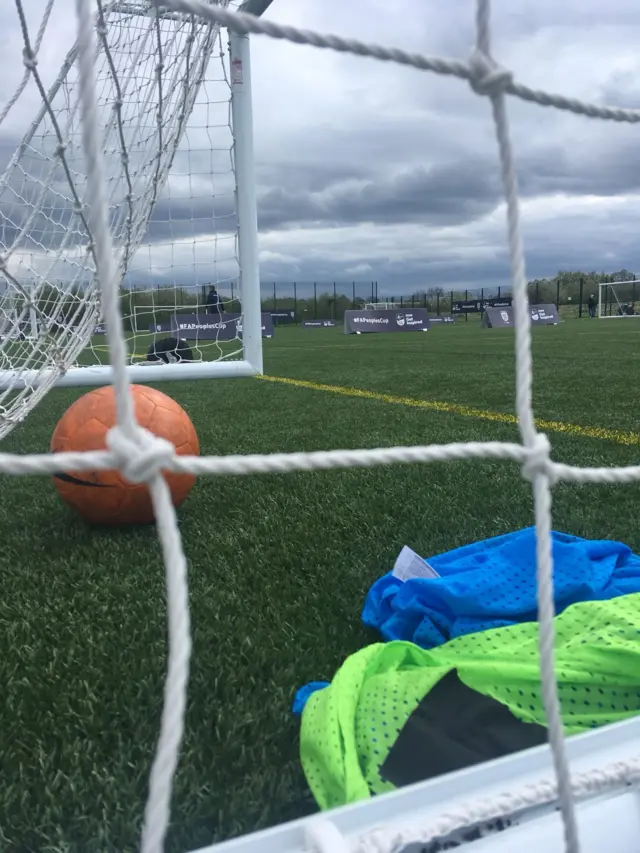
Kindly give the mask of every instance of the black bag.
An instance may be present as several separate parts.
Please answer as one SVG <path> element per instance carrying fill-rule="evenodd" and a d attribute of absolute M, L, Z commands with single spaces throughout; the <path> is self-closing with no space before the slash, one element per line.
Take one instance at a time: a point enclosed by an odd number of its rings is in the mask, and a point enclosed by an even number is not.
<path fill-rule="evenodd" d="M 147 357 L 147 361 L 162 361 L 166 363 L 171 363 L 190 362 L 194 360 L 192 352 L 186 341 L 173 337 L 169 337 L 154 342 L 148 350 Z"/>

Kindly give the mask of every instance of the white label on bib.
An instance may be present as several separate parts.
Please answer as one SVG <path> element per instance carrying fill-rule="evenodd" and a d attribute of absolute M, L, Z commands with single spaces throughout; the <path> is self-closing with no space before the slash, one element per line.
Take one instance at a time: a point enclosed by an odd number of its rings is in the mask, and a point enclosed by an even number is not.
<path fill-rule="evenodd" d="M 439 577 L 438 573 L 415 552 L 407 546 L 404 546 L 397 558 L 392 573 L 393 576 L 404 582 L 409 579 L 414 578 L 433 579 Z"/>

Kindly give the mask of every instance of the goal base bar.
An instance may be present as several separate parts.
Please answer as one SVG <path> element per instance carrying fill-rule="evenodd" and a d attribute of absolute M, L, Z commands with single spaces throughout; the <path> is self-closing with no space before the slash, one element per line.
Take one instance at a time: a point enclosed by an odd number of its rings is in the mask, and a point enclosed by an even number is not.
<path fill-rule="evenodd" d="M 332 823 L 347 839 L 345 850 L 352 849 L 350 844 L 359 836 L 376 828 L 393 829 L 433 825 L 442 815 L 459 812 L 464 804 L 518 791 L 543 779 L 554 779 L 550 748 L 545 745 L 396 791 L 373 799 L 197 850 L 192 853 L 316 853 L 307 832 L 315 821 Z M 582 853 L 637 853 L 640 830 L 640 805 L 638 787 L 634 785 L 607 792 L 577 803 L 577 811 Z M 478 853 L 511 853 L 514 849 L 526 853 L 543 850 L 547 853 L 565 853 L 561 815 L 552 805 L 537 807 L 515 819 L 511 827 L 471 842 Z M 566 744 L 573 774 L 580 774 L 640 756 L 640 717 L 570 738 Z M 405 848 L 415 852 L 421 845 L 408 843 Z M 399 853 L 405 849 L 400 845 L 394 849 Z"/>
<path fill-rule="evenodd" d="M 250 377 L 258 375 L 261 371 L 247 360 L 220 361 L 143 365 L 130 365 L 126 367 L 130 382 L 138 384 L 143 384 L 156 382 L 218 378 Z M 55 380 L 55 387 L 105 386 L 113 383 L 113 370 L 109 364 L 83 367 L 71 368 Z M 51 381 L 51 371 L 26 370 L 22 371 L 10 371 L 2 370 L 0 374 L 0 390 L 19 390 L 26 387 L 35 387 Z"/>

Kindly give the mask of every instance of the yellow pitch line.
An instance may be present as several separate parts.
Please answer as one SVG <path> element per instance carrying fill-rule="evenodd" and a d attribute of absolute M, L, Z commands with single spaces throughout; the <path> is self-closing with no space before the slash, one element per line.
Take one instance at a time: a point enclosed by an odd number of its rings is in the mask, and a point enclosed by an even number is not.
<path fill-rule="evenodd" d="M 425 400 L 391 395 L 368 390 L 341 386 L 335 386 L 303 380 L 299 380 L 276 376 L 260 375 L 257 379 L 264 381 L 357 398 L 373 400 L 381 402 L 458 415 L 465 417 L 508 424 L 517 424 L 516 415 L 479 409 L 459 404 L 433 400 Z M 625 445 L 640 445 L 640 433 L 630 432 L 599 427 L 591 427 L 557 421 L 536 419 L 536 426 L 543 431 L 556 432 L 603 440 Z"/>

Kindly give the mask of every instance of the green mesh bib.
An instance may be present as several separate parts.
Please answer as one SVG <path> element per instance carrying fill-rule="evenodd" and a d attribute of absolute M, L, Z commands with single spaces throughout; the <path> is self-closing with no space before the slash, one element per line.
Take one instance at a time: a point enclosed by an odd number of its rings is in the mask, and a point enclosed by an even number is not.
<path fill-rule="evenodd" d="M 540 690 L 538 639 L 538 623 L 527 623 L 459 637 L 436 649 L 424 650 L 406 641 L 371 645 L 350 656 L 338 671 L 330 686 L 311 695 L 303 711 L 301 731 L 301 760 L 307 781 L 320 807 L 326 809 L 357 801 L 394 788 L 380 777 L 380 768 L 409 716 L 435 684 L 454 667 L 465 685 L 502 703 L 520 720 L 546 725 Z M 640 710 L 640 593 L 603 601 L 574 604 L 556 618 L 556 670 L 565 731 L 568 735 L 635 716 Z"/>

